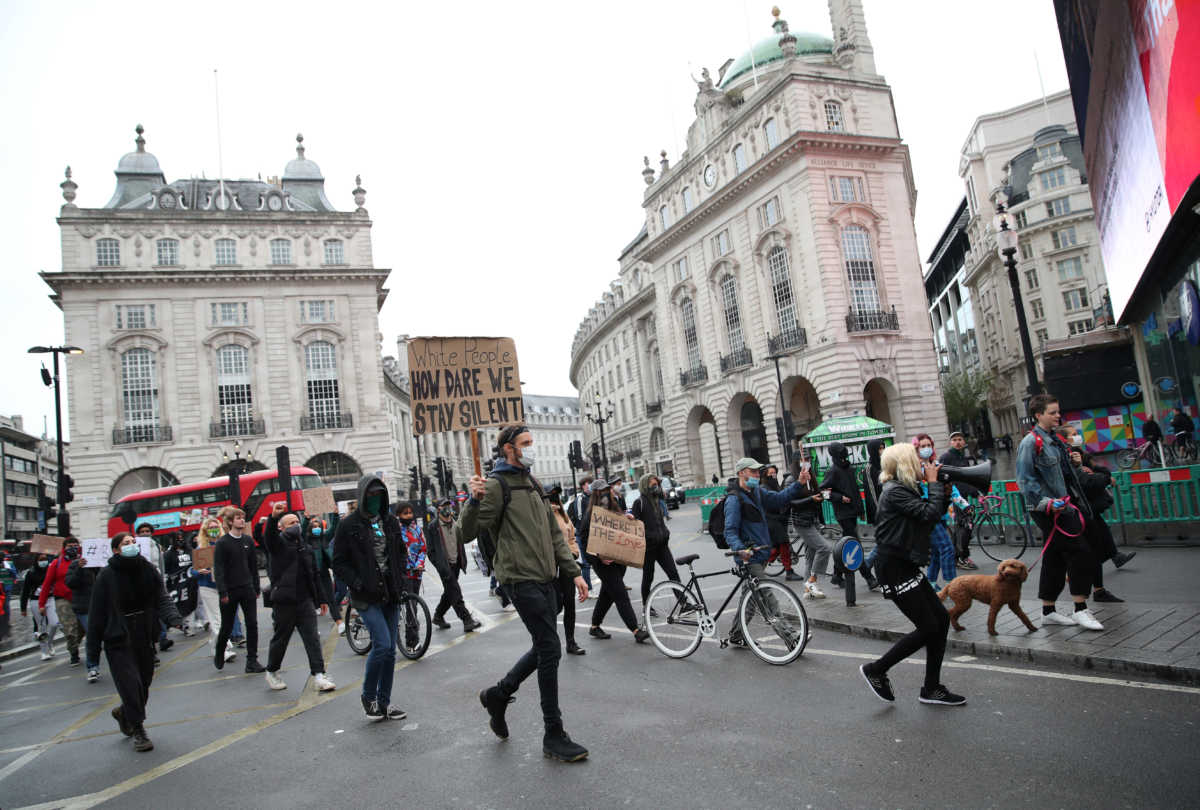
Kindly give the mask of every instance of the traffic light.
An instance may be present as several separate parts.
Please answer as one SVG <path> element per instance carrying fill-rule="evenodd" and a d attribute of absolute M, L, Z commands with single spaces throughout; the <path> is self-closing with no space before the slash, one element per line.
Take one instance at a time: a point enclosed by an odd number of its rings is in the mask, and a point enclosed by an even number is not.
<path fill-rule="evenodd" d="M 788 441 L 783 418 L 776 418 L 775 422 L 777 433 L 777 439 L 780 444 L 785 447 L 788 445 Z"/>
<path fill-rule="evenodd" d="M 410 479 L 410 488 L 415 491 L 419 487 L 418 468 L 414 465 L 409 467 Z"/>
<path fill-rule="evenodd" d="M 38 496 L 38 508 L 43 514 L 42 516 L 48 528 L 51 519 L 55 517 L 57 513 L 55 509 L 55 501 L 46 495 L 46 485 L 44 481 L 39 481 L 37 486 Z"/>
<path fill-rule="evenodd" d="M 59 502 L 65 505 L 73 501 L 73 495 L 72 488 L 74 483 L 73 479 L 69 474 L 61 473 L 59 477 L 58 489 L 59 497 Z"/>
<path fill-rule="evenodd" d="M 594 469 L 598 469 L 601 467 L 600 450 L 598 443 L 593 442 L 590 449 L 591 451 L 591 461 Z"/>

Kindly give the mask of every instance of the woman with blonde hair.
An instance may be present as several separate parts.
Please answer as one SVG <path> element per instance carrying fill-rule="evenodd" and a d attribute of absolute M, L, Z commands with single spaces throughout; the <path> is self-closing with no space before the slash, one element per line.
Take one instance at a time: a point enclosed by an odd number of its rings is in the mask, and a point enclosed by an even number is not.
<path fill-rule="evenodd" d="M 929 560 L 931 530 L 947 509 L 947 487 L 938 479 L 938 466 L 932 459 L 923 464 L 913 444 L 896 444 L 886 449 L 881 456 L 881 492 L 876 514 L 875 533 L 878 555 L 874 570 L 885 597 L 891 599 L 917 629 L 896 642 L 881 658 L 861 666 L 860 671 L 874 693 L 884 702 L 893 702 L 895 698 L 887 673 L 893 666 L 923 647 L 926 651 L 925 681 L 919 696 L 920 703 L 944 705 L 964 705 L 967 699 L 949 691 L 939 680 L 950 623 L 948 613 L 922 571 Z"/>
<path fill-rule="evenodd" d="M 198 568 L 193 564 L 190 575 L 197 580 L 197 600 L 202 609 L 210 631 L 210 642 L 215 652 L 221 624 L 219 594 L 210 568 Z M 196 549 L 213 547 L 222 533 L 222 523 L 216 516 L 208 516 L 202 520 L 196 538 Z M 231 662 L 237 657 L 234 649 L 227 649 L 224 655 L 225 662 Z"/>

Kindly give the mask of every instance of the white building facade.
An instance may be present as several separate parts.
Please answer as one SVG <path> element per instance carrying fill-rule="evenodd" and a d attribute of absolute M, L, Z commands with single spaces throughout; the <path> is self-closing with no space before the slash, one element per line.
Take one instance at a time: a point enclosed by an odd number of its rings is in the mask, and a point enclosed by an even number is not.
<path fill-rule="evenodd" d="M 963 145 L 959 172 L 965 184 L 966 210 L 962 226 L 967 242 L 962 278 L 971 295 L 980 364 L 995 379 L 988 405 L 993 433 L 1018 436 L 1028 384 L 1008 273 L 996 249 L 993 220 L 995 193 L 1004 189 L 1019 233 L 1018 278 L 1035 359 L 1039 366 L 1047 346 L 1110 324 L 1106 279 L 1071 96 L 1065 91 L 977 119 Z M 932 313 L 938 332 L 945 321 Z"/>
<path fill-rule="evenodd" d="M 704 70 L 685 152 L 673 167 L 664 152 L 657 174 L 646 159 L 645 228 L 620 256 L 620 276 L 586 316 L 574 339 L 571 372 L 585 413 L 614 414 L 605 427 L 605 444 L 622 455 L 621 471 L 670 473 L 689 485 L 732 474 L 733 461 L 742 456 L 782 461 L 775 420 L 787 417 L 794 427 L 784 439 L 792 443 L 828 417 L 863 413 L 893 424 L 899 436 L 922 431 L 944 436 L 946 429 L 913 220 L 916 192 L 907 148 L 899 136 L 889 85 L 877 73 L 860 1 L 832 0 L 829 5 L 836 38 L 790 32 L 785 21 L 776 18 L 773 34 L 721 70 L 715 83 Z M 597 428 L 584 424 L 585 444 L 599 441 Z"/>
<path fill-rule="evenodd" d="M 353 188 L 354 211 L 337 211 L 326 197 L 320 167 L 304 157 L 303 137 L 297 136 L 297 155 L 278 180 L 180 180 L 168 183 L 155 157 L 147 152 L 140 125 L 135 150 L 119 160 L 116 190 L 106 204 L 92 209 L 76 206 L 77 186 L 68 172 L 60 217 L 62 270 L 42 274 L 64 314 L 66 343 L 82 347 L 86 354 L 66 357 L 70 379 L 71 462 L 76 483 L 75 528 L 81 536 L 102 536 L 111 505 L 123 495 L 150 487 L 203 480 L 226 472 L 228 458 L 252 459 L 251 466 L 274 465 L 276 446 L 288 445 L 293 464 L 313 467 L 345 499 L 363 472 L 387 472 L 393 461 L 384 397 L 378 319 L 389 271 L 373 267 L 370 221 L 361 184 Z"/>
<path fill-rule="evenodd" d="M 27 540 L 35 533 L 57 533 L 57 519 L 46 521 L 39 504 L 39 483 L 47 497 L 57 503 L 58 470 L 56 442 L 51 438 L 39 437 L 26 433 L 22 416 L 0 416 L 0 454 L 3 458 L 0 474 L 0 512 L 3 516 L 3 539 Z"/>

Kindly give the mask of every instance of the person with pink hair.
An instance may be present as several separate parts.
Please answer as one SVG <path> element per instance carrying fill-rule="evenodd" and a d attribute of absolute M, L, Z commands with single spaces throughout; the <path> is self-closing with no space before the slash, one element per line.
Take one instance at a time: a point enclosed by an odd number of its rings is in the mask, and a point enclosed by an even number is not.
<path fill-rule="evenodd" d="M 956 563 L 956 549 L 945 522 L 947 516 L 943 515 L 933 526 L 930 536 L 930 560 L 925 578 L 936 588 L 939 572 L 947 584 L 957 576 Z M 937 466 L 936 455 L 932 438 L 928 434 L 920 433 L 913 438 L 912 442 L 917 451 L 923 469 L 928 466 Z M 951 488 L 951 501 L 961 507 L 965 502 L 956 488 Z"/>

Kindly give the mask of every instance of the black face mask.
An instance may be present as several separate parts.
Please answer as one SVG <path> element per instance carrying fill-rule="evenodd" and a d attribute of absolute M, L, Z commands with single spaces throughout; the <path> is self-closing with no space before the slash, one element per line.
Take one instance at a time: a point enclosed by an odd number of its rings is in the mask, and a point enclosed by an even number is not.
<path fill-rule="evenodd" d="M 411 516 L 407 518 L 403 517 L 398 518 L 402 525 L 406 526 L 410 525 L 415 518 Z"/>
<path fill-rule="evenodd" d="M 301 536 L 301 529 L 298 523 L 290 526 L 281 533 L 286 538 L 292 541 L 298 541 Z"/>
<path fill-rule="evenodd" d="M 64 556 L 69 560 L 73 560 L 79 558 L 80 550 L 78 546 L 69 546 L 64 551 Z"/>

